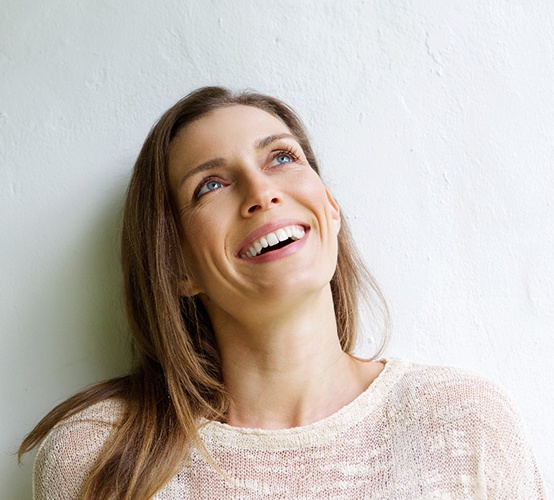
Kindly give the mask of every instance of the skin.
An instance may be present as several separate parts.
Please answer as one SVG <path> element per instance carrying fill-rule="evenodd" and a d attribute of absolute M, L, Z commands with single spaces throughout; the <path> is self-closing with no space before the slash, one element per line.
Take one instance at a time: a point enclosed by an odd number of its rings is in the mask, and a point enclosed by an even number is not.
<path fill-rule="evenodd" d="M 384 368 L 382 363 L 361 361 L 343 352 L 338 341 L 330 284 L 336 265 L 340 214 L 338 206 L 319 177 L 308 164 L 300 146 L 286 125 L 278 118 L 255 107 L 235 105 L 215 110 L 184 128 L 173 141 L 170 152 L 169 170 L 170 186 L 179 211 L 183 252 L 192 272 L 182 280 L 183 295 L 199 295 L 210 315 L 221 356 L 224 380 L 232 401 L 226 423 L 234 426 L 272 429 L 282 429 L 309 424 L 327 417 L 349 403 L 368 387 Z M 303 238 L 288 246 L 260 258 L 248 259 L 241 258 L 243 244 L 251 239 L 253 232 L 266 224 L 285 226 L 293 222 L 307 231 Z"/>

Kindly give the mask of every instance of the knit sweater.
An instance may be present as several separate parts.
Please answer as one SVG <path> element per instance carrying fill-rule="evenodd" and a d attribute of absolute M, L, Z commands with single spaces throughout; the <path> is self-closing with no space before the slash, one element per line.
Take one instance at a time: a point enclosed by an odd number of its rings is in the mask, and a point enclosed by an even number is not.
<path fill-rule="evenodd" d="M 178 473 L 156 494 L 155 499 L 363 499 L 545 499 L 544 489 L 536 463 L 519 419 L 509 399 L 496 385 L 477 376 L 454 368 L 426 366 L 391 358 L 377 379 L 355 400 L 327 418 L 309 425 L 283 430 L 269 430 L 238 428 L 217 422 L 201 422 L 200 435 L 207 449 L 225 475 L 215 469 L 200 452 L 194 451 Z M 122 402 L 107 400 L 87 409 L 57 425 L 42 443 L 35 462 L 34 491 L 35 499 L 76 499 L 108 436 L 118 424 Z"/>

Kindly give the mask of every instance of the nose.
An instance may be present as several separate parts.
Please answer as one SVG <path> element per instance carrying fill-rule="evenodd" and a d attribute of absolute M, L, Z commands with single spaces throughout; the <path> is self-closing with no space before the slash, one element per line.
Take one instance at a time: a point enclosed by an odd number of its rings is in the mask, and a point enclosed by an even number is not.
<path fill-rule="evenodd" d="M 259 211 L 266 210 L 278 205 L 282 202 L 282 195 L 278 187 L 273 179 L 263 172 L 257 172 L 248 176 L 248 179 L 243 179 L 244 187 L 244 200 L 241 207 L 241 215 L 244 217 L 249 217 Z"/>

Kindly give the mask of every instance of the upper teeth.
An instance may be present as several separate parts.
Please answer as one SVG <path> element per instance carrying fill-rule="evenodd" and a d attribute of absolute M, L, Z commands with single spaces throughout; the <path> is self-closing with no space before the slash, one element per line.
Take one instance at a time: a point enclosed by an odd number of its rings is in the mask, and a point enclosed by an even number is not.
<path fill-rule="evenodd" d="M 305 230 L 300 226 L 293 225 L 277 229 L 275 232 L 268 233 L 251 244 L 247 251 L 241 254 L 241 258 L 250 258 L 259 255 L 263 248 L 271 247 L 290 238 L 293 240 L 299 240 L 304 236 Z"/>

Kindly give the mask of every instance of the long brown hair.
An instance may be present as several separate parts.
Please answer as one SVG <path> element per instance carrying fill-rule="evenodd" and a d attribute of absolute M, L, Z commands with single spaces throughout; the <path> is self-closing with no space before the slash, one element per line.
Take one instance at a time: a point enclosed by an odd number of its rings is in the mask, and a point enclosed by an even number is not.
<path fill-rule="evenodd" d="M 126 310 L 136 358 L 135 368 L 131 374 L 96 385 L 77 394 L 55 408 L 39 422 L 20 447 L 19 457 L 39 444 L 57 423 L 96 403 L 109 398 L 117 398 L 125 403 L 119 426 L 110 438 L 84 487 L 83 499 L 109 498 L 150 498 L 176 474 L 183 459 L 183 452 L 202 445 L 199 441 L 197 427 L 199 417 L 224 421 L 229 398 L 223 385 L 217 348 L 208 316 L 198 297 L 183 297 L 180 292 L 180 279 L 186 272 L 181 250 L 181 236 L 170 191 L 167 171 L 170 144 L 182 128 L 217 108 L 238 104 L 258 107 L 281 119 L 297 138 L 312 168 L 319 173 L 318 165 L 301 121 L 289 107 L 275 98 L 250 92 L 235 95 L 221 87 L 206 87 L 193 92 L 178 102 L 164 114 L 150 132 L 138 156 L 128 190 L 124 211 L 121 250 Z M 331 286 L 340 343 L 345 352 L 352 353 L 356 343 L 359 297 L 369 293 L 372 309 L 381 311 L 388 322 L 388 311 L 381 293 L 355 251 L 344 217 L 338 237 L 338 262 Z M 373 359 L 381 353 L 386 341 L 386 329 L 381 339 Z"/>

